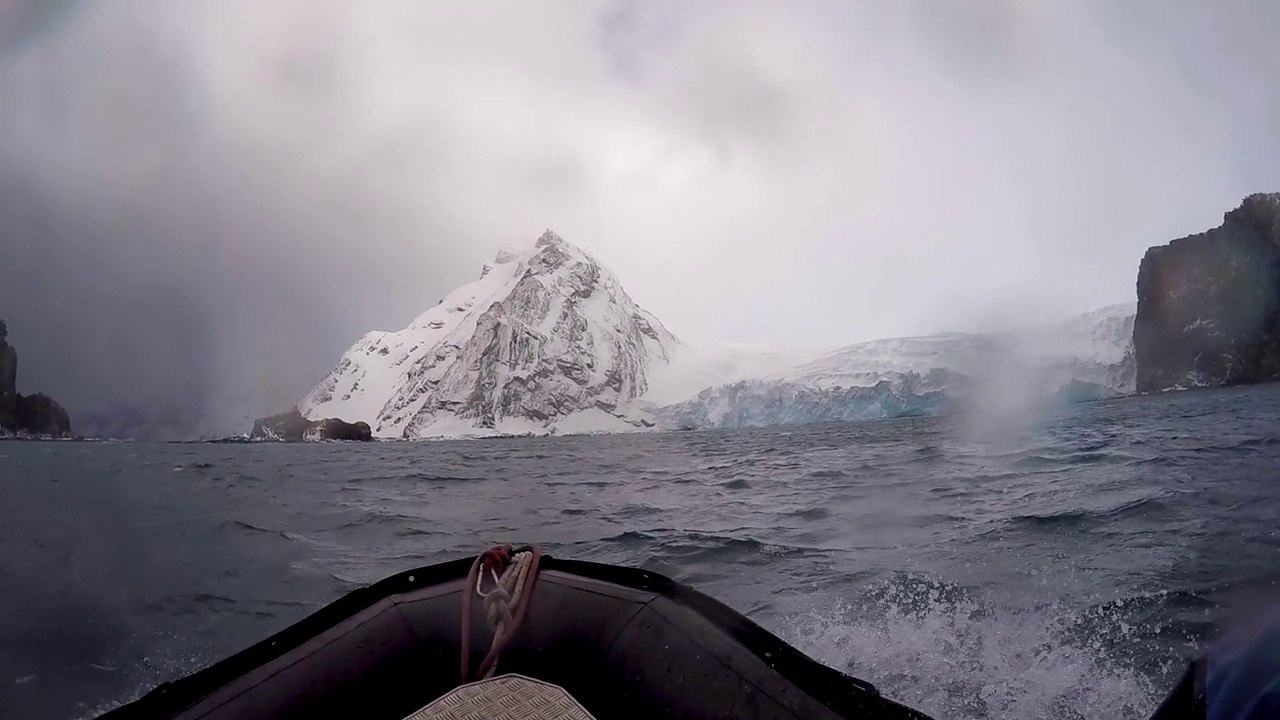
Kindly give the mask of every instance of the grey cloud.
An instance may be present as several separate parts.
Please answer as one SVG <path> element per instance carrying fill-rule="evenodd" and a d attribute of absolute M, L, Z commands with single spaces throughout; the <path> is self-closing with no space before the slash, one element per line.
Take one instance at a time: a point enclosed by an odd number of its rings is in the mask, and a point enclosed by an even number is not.
<path fill-rule="evenodd" d="M 22 359 L 21 383 L 57 394 L 94 430 L 97 417 L 121 418 L 164 436 L 187 436 L 204 418 L 233 418 L 290 404 L 360 334 L 376 325 L 401 324 L 440 294 L 460 270 L 472 271 L 465 249 L 419 238 L 454 236 L 447 220 L 417 219 L 411 223 L 371 195 L 383 188 L 369 179 L 378 169 L 353 163 L 325 174 L 305 164 L 299 145 L 266 146 L 223 127 L 221 101 L 198 65 L 175 51 L 176 43 L 127 11 L 139 6 L 85 6 L 44 46 L 9 61 L 5 96 L 15 100 L 15 112 L 4 117 L 5 257 L 0 266 L 0 302 Z M 318 114 L 321 121 L 295 124 L 295 143 L 332 143 L 336 131 L 323 120 L 334 101 L 311 76 L 299 87 L 295 64 L 280 75 L 270 66 L 259 90 L 278 97 L 277 113 Z"/>
<path fill-rule="evenodd" d="M 1280 188 L 1278 60 L 1271 48 L 1280 14 L 1275 4 L 946 2 L 574 2 L 543 8 L 480 0 L 469 3 L 207 0 L 86 0 L 54 6 L 0 1 L 0 309 L 22 357 L 22 385 L 59 394 L 81 418 L 99 414 L 178 435 L 293 402 L 363 331 L 398 327 L 474 274 L 499 246 L 526 244 L 549 226 L 613 266 L 633 295 L 683 336 L 760 344 L 826 346 L 881 336 L 982 326 L 1035 314 L 1064 314 L 1132 298 L 1137 262 L 1146 246 L 1210 226 L 1247 192 Z"/>
<path fill-rule="evenodd" d="M 988 91 L 993 94 L 1010 91 L 1010 85 L 1024 84 L 1032 79 L 1035 65 L 1042 60 L 1037 36 L 1044 30 L 1035 14 L 1026 12 L 1024 3 L 1001 0 L 975 3 L 922 0 L 909 0 L 905 5 L 924 47 L 935 59 L 941 71 L 977 91 Z"/>

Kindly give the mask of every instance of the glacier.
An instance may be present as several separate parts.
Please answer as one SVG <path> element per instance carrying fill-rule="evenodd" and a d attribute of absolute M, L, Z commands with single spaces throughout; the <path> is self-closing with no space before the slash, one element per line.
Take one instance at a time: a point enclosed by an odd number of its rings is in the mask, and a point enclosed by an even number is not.
<path fill-rule="evenodd" d="M 929 336 L 887 339 L 850 345 L 776 373 L 707 387 L 689 399 L 661 408 L 658 424 L 665 429 L 741 428 L 928 415 L 975 409 L 1006 414 L 1042 411 L 1065 404 L 1132 395 L 1136 376 L 1132 344 L 1132 329 L 1137 306 L 1123 303 L 1055 323 L 984 334 L 947 333 Z"/>
<path fill-rule="evenodd" d="M 986 404 L 1068 403 L 1132 394 L 1135 380 L 1132 339 L 1135 304 L 1116 305 L 1051 324 L 1022 327 L 996 333 L 953 333 L 863 342 L 826 352 L 780 351 L 687 344 L 631 299 L 614 274 L 585 252 L 548 230 L 527 250 L 502 250 L 474 281 L 455 290 L 399 331 L 368 333 L 355 344 L 297 407 L 308 420 L 330 417 L 369 424 L 378 438 L 410 439 L 754 427 L 942 414 Z"/>
<path fill-rule="evenodd" d="M 662 428 L 679 430 L 738 428 L 872 420 L 908 416 L 937 415 L 947 412 L 949 399 L 944 389 L 946 371 L 937 370 L 923 377 L 914 373 L 886 373 L 869 385 L 822 386 L 785 378 L 743 380 L 707 388 L 688 400 L 662 408 L 659 413 Z"/>

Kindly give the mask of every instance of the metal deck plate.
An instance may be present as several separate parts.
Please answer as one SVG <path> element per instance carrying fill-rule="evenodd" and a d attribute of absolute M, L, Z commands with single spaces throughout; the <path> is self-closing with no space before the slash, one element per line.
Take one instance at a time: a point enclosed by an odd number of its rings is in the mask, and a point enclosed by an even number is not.
<path fill-rule="evenodd" d="M 515 674 L 508 674 L 461 686 L 439 698 L 408 717 L 406 720 L 595 720 L 590 714 L 561 687 Z"/>

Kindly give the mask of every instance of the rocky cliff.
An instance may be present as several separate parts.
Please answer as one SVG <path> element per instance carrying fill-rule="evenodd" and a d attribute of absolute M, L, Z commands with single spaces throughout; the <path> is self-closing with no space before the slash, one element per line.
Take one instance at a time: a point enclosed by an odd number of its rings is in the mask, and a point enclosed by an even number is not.
<path fill-rule="evenodd" d="M 7 325 L 0 319 L 0 435 L 19 435 L 49 437 L 71 437 L 71 425 L 67 412 L 54 400 L 43 394 L 24 396 L 17 392 L 17 370 L 18 358 L 15 348 L 7 343 Z"/>
<path fill-rule="evenodd" d="M 278 415 L 260 419 L 256 421 L 250 435 L 250 440 L 262 440 L 292 442 L 333 440 L 350 441 L 372 441 L 372 431 L 369 425 L 363 422 L 349 423 L 336 418 L 328 418 L 320 420 L 308 420 L 296 408 L 288 412 Z"/>
<path fill-rule="evenodd" d="M 1280 194 L 1251 194 L 1238 208 L 1226 213 L 1222 226 L 1148 250 L 1140 265 L 1137 284 L 1138 303 L 1133 336 L 1137 370 L 1136 385 L 1138 393 L 1269 381 L 1280 378 Z"/>
<path fill-rule="evenodd" d="M 16 400 L 16 429 L 29 435 L 43 437 L 69 437 L 71 433 L 71 424 L 67 411 L 50 397 L 41 393 L 26 396 L 18 394 Z"/>
<path fill-rule="evenodd" d="M 17 390 L 16 386 L 17 364 L 17 354 L 13 347 L 7 343 L 7 325 L 0 319 L 0 431 L 16 428 L 17 408 Z"/>

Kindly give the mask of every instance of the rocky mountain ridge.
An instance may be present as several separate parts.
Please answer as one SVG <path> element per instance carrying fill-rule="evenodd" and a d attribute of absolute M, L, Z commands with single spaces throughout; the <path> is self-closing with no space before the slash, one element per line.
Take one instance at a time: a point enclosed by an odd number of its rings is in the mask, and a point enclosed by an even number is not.
<path fill-rule="evenodd" d="M 654 317 L 634 303 L 611 272 L 549 230 L 527 252 L 503 251 L 483 269 L 479 279 L 453 292 L 401 331 L 368 333 L 298 406 L 306 417 L 332 416 L 368 422 L 377 436 L 409 439 L 469 435 L 628 430 L 654 426 L 651 409 L 641 400 L 649 390 L 649 371 L 671 362 L 683 344 Z"/>

